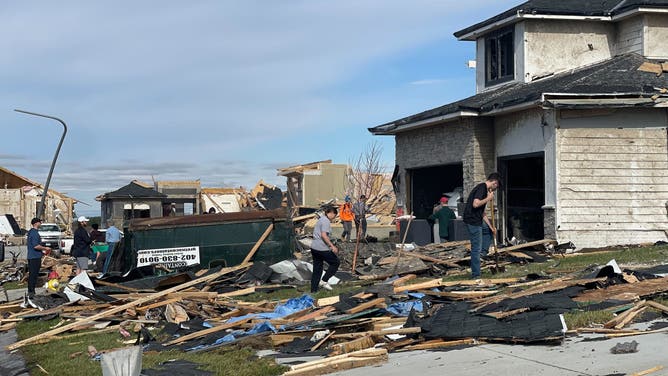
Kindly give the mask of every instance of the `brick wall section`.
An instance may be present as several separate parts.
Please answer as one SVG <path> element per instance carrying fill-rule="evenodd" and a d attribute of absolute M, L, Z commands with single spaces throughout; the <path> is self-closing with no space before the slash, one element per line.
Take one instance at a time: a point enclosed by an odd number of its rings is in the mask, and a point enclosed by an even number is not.
<path fill-rule="evenodd" d="M 476 184 L 483 181 L 489 173 L 494 171 L 495 167 L 494 129 L 492 119 L 480 118 L 464 118 L 457 122 L 453 122 L 421 128 L 395 135 L 395 144 L 396 162 L 399 166 L 401 179 L 400 187 L 401 191 L 400 197 L 405 205 L 407 201 L 407 181 L 406 170 L 448 164 L 463 163 L 464 193 L 465 197 Z"/>

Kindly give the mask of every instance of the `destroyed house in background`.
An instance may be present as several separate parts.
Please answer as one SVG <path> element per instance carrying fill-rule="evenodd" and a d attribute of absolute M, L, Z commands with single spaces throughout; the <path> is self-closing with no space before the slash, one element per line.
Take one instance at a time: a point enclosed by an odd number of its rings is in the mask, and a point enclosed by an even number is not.
<path fill-rule="evenodd" d="M 168 196 L 157 191 L 142 183 L 135 180 L 117 190 L 103 194 L 95 199 L 101 203 L 101 227 L 108 227 L 108 223 L 111 218 L 117 226 L 124 225 L 131 219 L 138 218 L 154 218 L 163 216 L 163 203 Z"/>
<path fill-rule="evenodd" d="M 464 200 L 473 187 L 493 171 L 499 171 L 504 179 L 498 198 L 501 237 L 531 240 L 548 237 L 560 241 L 573 241 L 579 248 L 666 240 L 668 224 L 668 150 L 667 146 L 668 102 L 668 42 L 668 4 L 664 1 L 621 1 L 597 2 L 536 0 L 524 3 L 508 11 L 455 33 L 459 41 L 476 41 L 476 94 L 468 98 L 371 128 L 371 134 L 395 136 L 399 201 L 406 203 L 407 213 L 437 201 L 440 194 L 462 186 Z"/>
<path fill-rule="evenodd" d="M 349 168 L 347 164 L 333 164 L 331 160 L 321 161 L 278 169 L 277 175 L 287 177 L 287 197 L 288 207 L 293 208 L 303 207 L 314 208 L 318 208 L 323 203 L 336 198 L 342 200 L 346 194 L 346 175 Z"/>
<path fill-rule="evenodd" d="M 11 215 L 21 229 L 29 229 L 31 219 L 35 217 L 42 199 L 43 191 L 42 185 L 26 178 L 0 166 L 0 215 Z M 48 222 L 56 223 L 63 229 L 68 228 L 72 220 L 74 204 L 78 201 L 52 189 L 49 189 L 48 195 L 43 216 L 43 221 Z"/>
<path fill-rule="evenodd" d="M 211 212 L 220 213 L 231 213 L 258 210 L 274 210 L 283 206 L 283 192 L 277 187 L 267 184 L 260 180 L 254 188 L 249 192 L 243 187 L 235 188 L 201 188 L 199 180 L 189 181 L 156 181 L 153 186 L 134 179 L 131 183 L 115 191 L 106 193 L 95 198 L 101 203 L 101 221 L 103 227 L 108 227 L 108 220 L 113 219 L 117 225 L 126 225 L 130 219 L 197 215 Z"/>

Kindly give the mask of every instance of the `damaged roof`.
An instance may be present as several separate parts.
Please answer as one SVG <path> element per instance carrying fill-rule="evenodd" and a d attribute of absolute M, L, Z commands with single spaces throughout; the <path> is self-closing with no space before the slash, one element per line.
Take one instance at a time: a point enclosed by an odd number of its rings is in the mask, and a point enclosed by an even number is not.
<path fill-rule="evenodd" d="M 109 192 L 97 197 L 96 200 L 100 201 L 113 198 L 164 198 L 168 196 L 155 190 L 150 188 L 145 187 L 141 185 L 134 181 L 133 181 L 125 186 L 120 188 L 115 191 Z"/>
<path fill-rule="evenodd" d="M 541 15 L 560 16 L 602 17 L 606 18 L 615 16 L 641 8 L 664 8 L 668 7 L 668 0 L 562 0 L 558 1 L 550 0 L 530 0 L 488 19 L 454 33 L 455 37 L 462 39 L 469 39 L 464 37 L 482 28 L 494 25 L 515 17 L 520 18 L 524 15 L 539 16 Z"/>
<path fill-rule="evenodd" d="M 557 74 L 528 83 L 512 83 L 493 90 L 483 92 L 459 101 L 448 104 L 368 129 L 374 135 L 391 135 L 402 131 L 412 125 L 441 121 L 451 117 L 455 119 L 459 116 L 484 116 L 514 106 L 534 103 L 541 104 L 544 95 L 557 94 L 563 97 L 569 95 L 580 98 L 588 96 L 595 97 L 626 96 L 624 97 L 647 98 L 666 93 L 660 90 L 668 87 L 668 79 L 665 74 L 660 74 L 639 70 L 644 63 L 653 64 L 657 62 L 633 53 L 618 56 L 596 64 Z M 655 105 L 655 101 L 649 100 L 635 105 Z"/>

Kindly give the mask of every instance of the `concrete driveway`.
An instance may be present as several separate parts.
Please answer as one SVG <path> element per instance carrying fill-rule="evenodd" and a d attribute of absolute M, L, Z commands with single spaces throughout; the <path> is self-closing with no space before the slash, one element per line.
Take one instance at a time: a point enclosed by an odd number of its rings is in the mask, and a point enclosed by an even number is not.
<path fill-rule="evenodd" d="M 534 375 L 551 376 L 574 375 L 620 375 L 631 374 L 661 365 L 665 368 L 650 375 L 668 375 L 668 332 L 595 341 L 584 341 L 595 336 L 568 337 L 562 345 L 548 346 L 532 346 L 493 344 L 487 344 L 449 351 L 416 351 L 390 354 L 388 363 L 378 366 L 361 368 L 336 373 L 333 375 L 360 376 L 413 376 L 452 375 L 465 376 L 472 375 L 515 376 Z M 638 342 L 638 352 L 629 354 L 612 354 L 609 350 L 619 342 L 629 342 L 634 340 Z"/>

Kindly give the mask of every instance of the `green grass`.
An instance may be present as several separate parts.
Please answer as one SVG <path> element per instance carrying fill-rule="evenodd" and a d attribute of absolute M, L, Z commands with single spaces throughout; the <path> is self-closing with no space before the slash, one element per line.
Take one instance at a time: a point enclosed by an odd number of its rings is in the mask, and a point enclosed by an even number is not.
<path fill-rule="evenodd" d="M 87 352 L 88 346 L 92 345 L 99 351 L 124 347 L 128 345 L 122 343 L 119 333 L 99 333 L 91 332 L 91 334 L 73 338 L 53 341 L 46 344 L 25 346 L 21 350 L 25 357 L 31 374 L 37 375 L 42 374 L 37 365 L 38 364 L 51 374 L 66 375 L 102 375 L 100 361 L 91 360 Z M 159 363 L 169 360 L 178 359 L 187 360 L 201 365 L 201 369 L 212 371 L 215 375 L 268 376 L 281 374 L 287 369 L 275 363 L 271 360 L 256 358 L 252 349 L 228 346 L 205 352 L 193 353 L 186 353 L 176 350 L 157 352 L 146 352 L 142 358 L 143 368 L 156 368 Z M 17 330 L 20 339 L 24 339 L 46 331 L 59 322 L 58 318 L 50 321 L 28 321 L 19 323 Z"/>
<path fill-rule="evenodd" d="M 5 290 L 13 290 L 23 288 L 27 288 L 27 283 L 22 283 L 18 281 L 9 281 L 11 282 L 7 282 L 2 285 Z"/>
<path fill-rule="evenodd" d="M 600 310 L 595 311 L 576 311 L 568 312 L 564 314 L 564 318 L 566 322 L 567 328 L 574 329 L 588 327 L 594 324 L 603 324 L 611 319 L 615 316 L 611 312 Z"/>

